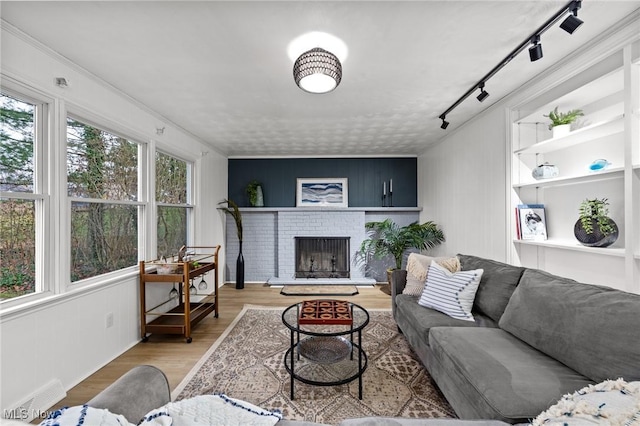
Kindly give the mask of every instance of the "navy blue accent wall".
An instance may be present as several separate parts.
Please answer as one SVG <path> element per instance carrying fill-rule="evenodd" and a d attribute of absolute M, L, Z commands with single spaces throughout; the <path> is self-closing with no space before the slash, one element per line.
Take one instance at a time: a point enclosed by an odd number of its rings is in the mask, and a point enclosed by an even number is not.
<path fill-rule="evenodd" d="M 319 178 L 323 177 L 340 178 L 348 177 L 349 207 L 382 207 L 382 198 L 383 182 L 386 181 L 388 190 L 389 180 L 393 178 L 393 207 L 417 207 L 417 158 L 310 158 L 290 159 L 228 159 L 228 196 L 240 206 L 251 206 L 244 190 L 248 183 L 254 179 L 262 183 L 265 207 L 296 207 L 296 186 L 297 178 Z"/>

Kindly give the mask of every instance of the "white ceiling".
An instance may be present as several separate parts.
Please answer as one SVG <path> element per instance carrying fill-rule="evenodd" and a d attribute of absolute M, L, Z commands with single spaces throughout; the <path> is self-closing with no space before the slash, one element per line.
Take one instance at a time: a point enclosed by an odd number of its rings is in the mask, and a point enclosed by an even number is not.
<path fill-rule="evenodd" d="M 473 95 L 446 117 L 452 124 L 444 132 L 437 117 L 568 1 L 448 1 L 280 1 L 144 1 L 0 2 L 2 18 L 182 128 L 225 155 L 238 157 L 257 156 L 392 156 L 415 155 L 505 95 L 582 46 L 640 7 L 640 2 L 584 0 L 578 17 L 586 22 L 572 36 L 555 26 L 542 36 L 544 58 L 531 64 L 526 49 L 485 85 L 490 95 L 481 105 Z M 324 31 L 342 39 L 349 49 L 340 86 L 331 93 L 320 95 L 309 94 L 296 87 L 292 75 L 293 64 L 287 55 L 287 46 L 293 39 L 309 31 Z"/>

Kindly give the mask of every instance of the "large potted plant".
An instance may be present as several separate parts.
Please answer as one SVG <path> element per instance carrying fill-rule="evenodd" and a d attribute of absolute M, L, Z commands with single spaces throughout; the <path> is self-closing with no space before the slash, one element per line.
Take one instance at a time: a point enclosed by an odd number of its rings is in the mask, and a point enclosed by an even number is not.
<path fill-rule="evenodd" d="M 225 200 L 217 204 L 222 205 L 227 204 L 219 209 L 228 214 L 234 219 L 236 226 L 239 243 L 239 252 L 236 264 L 236 289 L 244 289 L 244 261 L 242 252 L 243 234 L 242 215 L 236 203 L 229 199 L 225 199 Z"/>
<path fill-rule="evenodd" d="M 549 130 L 552 130 L 554 138 L 566 135 L 571 131 L 571 123 L 575 122 L 577 118 L 584 115 L 583 111 L 579 109 L 570 110 L 566 112 L 562 112 L 558 111 L 558 107 L 555 107 L 549 114 L 543 116 L 550 119 Z"/>
<path fill-rule="evenodd" d="M 579 218 L 574 227 L 574 234 L 580 243 L 589 247 L 606 247 L 612 244 L 617 240 L 619 232 L 617 225 L 608 215 L 609 212 L 608 207 L 609 204 L 607 198 L 596 199 L 586 199 L 581 203 L 579 211 Z"/>
<path fill-rule="evenodd" d="M 400 226 L 390 219 L 378 222 L 366 222 L 365 228 L 369 234 L 369 238 L 362 241 L 356 256 L 365 263 L 370 258 L 381 259 L 392 255 L 396 265 L 387 269 L 389 282 L 406 279 L 406 270 L 402 270 L 402 263 L 405 251 L 412 248 L 423 250 L 427 250 L 436 246 L 445 241 L 444 232 L 433 222 L 429 221 L 422 224 L 415 222 L 405 226 Z"/>

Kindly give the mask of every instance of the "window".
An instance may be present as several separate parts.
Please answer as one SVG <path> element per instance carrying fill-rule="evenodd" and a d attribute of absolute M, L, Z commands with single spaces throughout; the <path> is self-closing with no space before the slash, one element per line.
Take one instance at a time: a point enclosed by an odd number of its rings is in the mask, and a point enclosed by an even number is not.
<path fill-rule="evenodd" d="M 140 148 L 138 144 L 73 118 L 67 118 L 67 185 L 68 195 L 71 201 L 71 280 L 72 282 L 136 265 L 138 258 L 138 226 L 140 209 L 143 204 L 138 202 L 138 173 Z"/>
<path fill-rule="evenodd" d="M 36 234 L 41 225 L 37 220 L 37 212 L 43 208 L 43 197 L 39 190 L 42 186 L 37 184 L 34 173 L 36 133 L 36 113 L 43 110 L 44 106 L 24 101 L 4 94 L 0 94 L 0 276 L 0 301 L 36 292 L 36 267 L 37 263 Z"/>
<path fill-rule="evenodd" d="M 160 152 L 156 152 L 156 191 L 157 213 L 157 256 L 169 256 L 175 254 L 184 245 L 188 245 L 188 230 L 193 208 L 191 204 L 190 186 L 191 164 L 184 161 Z"/>
<path fill-rule="evenodd" d="M 149 156 L 148 145 L 128 138 L 121 132 L 102 127 L 100 118 L 90 113 L 62 115 L 59 123 L 53 121 L 69 103 L 60 107 L 52 99 L 17 82 L 5 82 L 0 93 L 0 301 L 3 307 L 12 307 L 55 293 L 64 293 L 78 286 L 102 282 L 109 278 L 102 275 L 127 269 L 124 273 L 133 273 L 138 261 L 157 244 L 158 256 L 174 254 L 193 238 L 192 170 L 194 163 L 160 152 Z M 150 221 L 156 221 L 157 240 L 146 233 Z M 59 125 L 66 126 L 66 138 L 54 131 Z M 151 161 L 155 161 L 155 174 L 147 179 L 149 169 L 153 170 Z M 152 218 L 148 213 L 156 211 L 157 215 Z"/>

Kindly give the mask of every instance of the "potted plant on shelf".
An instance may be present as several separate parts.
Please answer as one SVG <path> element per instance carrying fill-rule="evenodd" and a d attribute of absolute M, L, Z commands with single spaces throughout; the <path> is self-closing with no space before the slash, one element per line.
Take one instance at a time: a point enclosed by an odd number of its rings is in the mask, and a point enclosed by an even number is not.
<path fill-rule="evenodd" d="M 250 202 L 251 206 L 256 207 L 263 207 L 264 205 L 263 193 L 261 183 L 256 180 L 250 181 L 245 190 Z"/>
<path fill-rule="evenodd" d="M 227 204 L 223 207 L 219 207 L 219 209 L 229 215 L 234 219 L 237 231 L 237 234 L 239 242 L 239 252 L 236 264 L 236 289 L 244 289 L 244 261 L 242 252 L 243 234 L 242 215 L 236 203 L 231 200 L 226 199 L 218 204 L 220 205 Z"/>
<path fill-rule="evenodd" d="M 619 232 L 616 224 L 608 215 L 609 211 L 608 206 L 609 204 L 606 198 L 596 199 L 586 199 L 581 203 L 579 211 L 580 213 L 579 218 L 574 227 L 574 234 L 580 243 L 589 247 L 606 247 L 611 245 L 617 240 Z"/>
<path fill-rule="evenodd" d="M 395 262 L 395 267 L 387 269 L 389 284 L 396 280 L 406 279 L 406 270 L 402 270 L 402 262 L 405 251 L 412 248 L 427 250 L 436 246 L 445 241 L 443 231 L 433 222 L 429 221 L 422 224 L 415 222 L 405 226 L 400 226 L 390 219 L 378 222 L 366 222 L 365 227 L 371 238 L 363 240 L 356 255 L 358 259 L 365 262 L 371 258 L 381 259 L 391 255 Z"/>
<path fill-rule="evenodd" d="M 569 133 L 571 129 L 571 123 L 575 122 L 577 118 L 585 115 L 581 109 L 577 109 L 571 110 L 567 112 L 559 112 L 557 105 L 549 114 L 543 116 L 550 119 L 549 129 L 552 130 L 554 139 L 555 138 L 565 135 Z"/>

